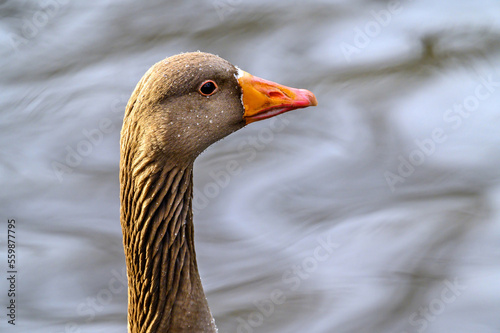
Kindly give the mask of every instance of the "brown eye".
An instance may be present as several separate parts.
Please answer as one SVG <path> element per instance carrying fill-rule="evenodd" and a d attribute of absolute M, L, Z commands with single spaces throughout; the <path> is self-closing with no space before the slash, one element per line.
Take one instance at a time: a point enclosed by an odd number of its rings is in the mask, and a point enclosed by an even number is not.
<path fill-rule="evenodd" d="M 217 86 L 215 82 L 211 80 L 206 80 L 208 81 L 203 82 L 199 89 L 199 91 L 202 95 L 207 96 L 209 96 L 216 92 L 217 88 Z"/>

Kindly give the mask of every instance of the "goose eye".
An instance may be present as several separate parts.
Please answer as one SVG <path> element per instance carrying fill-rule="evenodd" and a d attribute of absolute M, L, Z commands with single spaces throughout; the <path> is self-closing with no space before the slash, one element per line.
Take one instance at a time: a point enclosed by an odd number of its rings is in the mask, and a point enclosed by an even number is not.
<path fill-rule="evenodd" d="M 203 82 L 199 89 L 199 91 L 202 95 L 207 96 L 209 96 L 216 92 L 217 88 L 217 86 L 215 82 L 211 80 L 206 80 L 208 81 Z"/>

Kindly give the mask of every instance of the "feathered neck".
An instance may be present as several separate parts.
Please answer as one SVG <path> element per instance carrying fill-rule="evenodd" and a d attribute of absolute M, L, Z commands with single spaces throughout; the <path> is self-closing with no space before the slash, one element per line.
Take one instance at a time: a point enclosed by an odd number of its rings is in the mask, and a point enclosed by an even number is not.
<path fill-rule="evenodd" d="M 193 163 L 181 166 L 134 151 L 134 145 L 127 142 L 127 135 L 122 140 L 122 150 L 120 174 L 121 192 L 121 219 L 127 268 L 129 291 L 128 317 L 130 333 L 145 332 L 216 332 L 215 324 L 206 300 L 197 268 L 192 217 L 193 171 Z"/>

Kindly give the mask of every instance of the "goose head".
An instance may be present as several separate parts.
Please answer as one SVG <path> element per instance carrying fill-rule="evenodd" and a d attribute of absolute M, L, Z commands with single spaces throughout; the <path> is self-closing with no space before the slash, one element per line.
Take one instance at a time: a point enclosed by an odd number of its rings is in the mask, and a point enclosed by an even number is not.
<path fill-rule="evenodd" d="M 143 132 L 142 139 L 148 141 L 141 143 L 177 161 L 193 161 L 204 150 L 213 143 L 250 123 L 275 116 L 288 111 L 318 104 L 315 96 L 307 90 L 291 88 L 253 76 L 216 55 L 200 52 L 181 54 L 164 59 L 151 67 L 138 84 L 127 106 L 125 125 L 140 127 Z M 129 124 L 130 120 L 137 124 Z"/>

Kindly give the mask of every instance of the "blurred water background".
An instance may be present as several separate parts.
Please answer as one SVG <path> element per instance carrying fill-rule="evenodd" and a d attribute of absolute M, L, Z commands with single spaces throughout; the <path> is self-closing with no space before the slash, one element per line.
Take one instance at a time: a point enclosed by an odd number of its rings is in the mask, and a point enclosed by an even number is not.
<path fill-rule="evenodd" d="M 191 1 L 128 1 L 72 2 L 65 0 L 31 1 L 0 1 L 0 166 L 1 188 L 0 291 L 2 332 L 126 332 L 126 295 L 121 231 L 119 221 L 119 134 L 125 105 L 138 80 L 153 63 L 179 52 L 200 50 L 215 53 L 255 75 L 290 86 L 309 89 L 315 93 L 320 105 L 251 125 L 204 151 L 195 164 L 195 226 L 198 261 L 207 297 L 220 332 L 395 332 L 462 332 L 487 333 L 500 332 L 500 2 L 492 0 L 401 1 L 253 1 L 229 0 Z M 17 314 L 15 327 L 7 323 L 6 220 L 15 218 L 17 227 Z M 233 161 L 240 165 L 236 172 L 230 172 Z"/>

